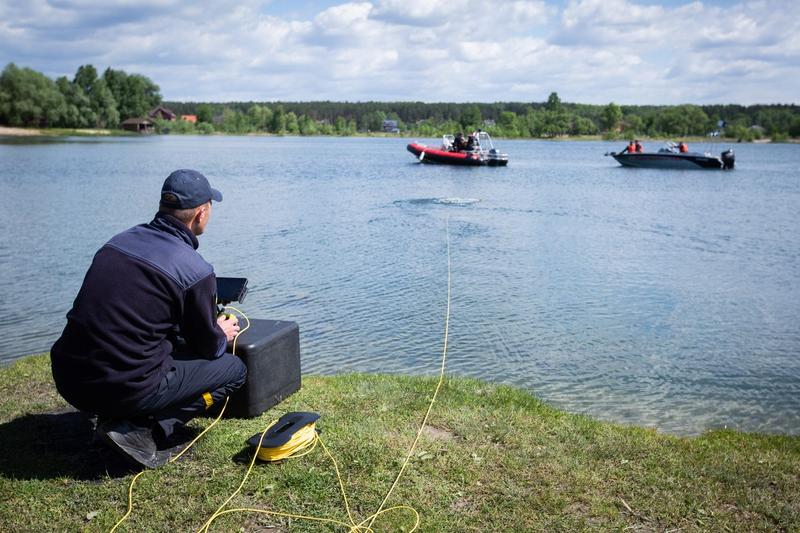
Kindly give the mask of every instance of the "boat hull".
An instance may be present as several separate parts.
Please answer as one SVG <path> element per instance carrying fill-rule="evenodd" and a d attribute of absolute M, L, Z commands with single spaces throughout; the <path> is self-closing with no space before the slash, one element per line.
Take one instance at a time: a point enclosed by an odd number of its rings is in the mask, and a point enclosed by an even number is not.
<path fill-rule="evenodd" d="M 613 158 L 623 166 L 639 168 L 653 168 L 676 169 L 694 170 L 701 169 L 723 169 L 724 165 L 721 159 L 717 157 L 694 153 L 675 154 L 669 153 L 643 153 L 636 153 L 611 154 Z"/>
<path fill-rule="evenodd" d="M 484 157 L 480 153 L 462 152 L 451 152 L 416 143 L 407 144 L 407 150 L 416 156 L 420 162 L 432 164 L 445 164 L 463 166 L 506 166 L 508 163 L 508 158 L 501 155 L 494 157 Z"/>

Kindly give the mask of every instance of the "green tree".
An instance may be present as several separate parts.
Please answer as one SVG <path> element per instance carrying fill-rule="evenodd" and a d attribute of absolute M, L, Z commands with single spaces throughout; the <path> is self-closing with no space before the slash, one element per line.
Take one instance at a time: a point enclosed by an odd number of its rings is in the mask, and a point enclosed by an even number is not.
<path fill-rule="evenodd" d="M 336 118 L 335 125 L 335 130 L 338 135 L 347 135 L 347 123 L 344 117 L 340 116 Z"/>
<path fill-rule="evenodd" d="M 613 102 L 610 102 L 603 110 L 601 121 L 601 129 L 606 132 L 612 132 L 618 129 L 623 116 L 621 108 Z"/>
<path fill-rule="evenodd" d="M 147 77 L 139 74 L 128 74 L 121 70 L 115 70 L 107 68 L 102 78 L 114 97 L 119 114 L 123 119 L 146 116 L 147 112 L 159 105 L 162 101 L 158 86 Z"/>
<path fill-rule="evenodd" d="M 98 79 L 97 71 L 93 65 L 81 65 L 76 72 L 73 81 L 73 83 L 82 89 L 85 94 L 89 95 L 92 93 L 94 86 Z"/>
<path fill-rule="evenodd" d="M 78 69 L 72 82 L 77 86 L 88 96 L 91 107 L 95 115 L 95 127 L 116 127 L 120 121 L 120 117 L 113 94 L 104 80 L 98 77 L 96 69 L 91 65 L 82 65 Z"/>
<path fill-rule="evenodd" d="M 543 112 L 538 112 L 531 107 L 527 107 L 523 122 L 524 127 L 528 136 L 537 137 L 542 135 L 543 117 Z"/>
<path fill-rule="evenodd" d="M 121 121 L 113 95 L 101 78 L 95 85 L 93 93 L 90 98 L 94 110 L 97 116 L 96 123 L 98 127 L 117 127 Z"/>
<path fill-rule="evenodd" d="M 764 128 L 767 134 L 772 137 L 788 134 L 793 121 L 796 115 L 786 108 L 782 107 L 778 108 L 769 108 L 758 111 L 755 118 L 755 123 Z"/>
<path fill-rule="evenodd" d="M 46 127 L 60 122 L 62 116 L 66 111 L 66 101 L 54 82 L 42 74 L 28 68 L 18 68 L 14 63 L 9 63 L 0 75 L 0 123 L 4 123 L 14 126 L 39 126 Z"/>
<path fill-rule="evenodd" d="M 286 129 L 286 115 L 283 106 L 278 105 L 273 113 L 271 122 L 270 131 L 277 134 L 284 134 Z"/>
<path fill-rule="evenodd" d="M 199 122 L 195 126 L 196 131 L 201 134 L 211 134 L 215 132 L 214 128 L 212 124 L 208 122 Z"/>
<path fill-rule="evenodd" d="M 198 122 L 213 124 L 213 109 L 211 105 L 206 103 L 198 105 L 196 113 L 198 118 Z"/>
<path fill-rule="evenodd" d="M 299 130 L 300 135 L 314 135 L 318 133 L 317 129 L 317 125 L 315 121 L 309 118 L 306 114 L 302 114 L 298 120 Z"/>
<path fill-rule="evenodd" d="M 709 124 L 708 117 L 700 107 L 693 105 L 686 104 L 684 105 L 674 106 L 667 108 L 659 113 L 655 124 L 657 129 L 663 134 L 681 137 L 691 135 L 703 135 L 712 129 Z"/>
<path fill-rule="evenodd" d="M 791 137 L 796 138 L 800 137 L 800 116 L 795 116 L 792 120 L 792 122 L 789 127 L 787 132 Z"/>
<path fill-rule="evenodd" d="M 519 137 L 519 128 L 517 115 L 511 111 L 502 111 L 497 122 L 497 126 L 500 135 L 508 137 Z"/>
<path fill-rule="evenodd" d="M 246 115 L 240 111 L 229 107 L 225 107 L 222 114 L 222 118 L 220 126 L 223 132 L 237 134 L 246 133 L 252 129 Z"/>
<path fill-rule="evenodd" d="M 360 123 L 360 129 L 364 131 L 377 132 L 382 131 L 382 125 L 387 116 L 385 112 L 381 110 L 374 110 L 362 115 Z"/>
<path fill-rule="evenodd" d="M 273 114 L 269 107 L 255 104 L 248 109 L 247 114 L 251 124 L 257 131 L 269 131 Z"/>
<path fill-rule="evenodd" d="M 71 128 L 82 128 L 93 126 L 96 122 L 96 116 L 93 110 L 89 99 L 78 85 L 69 81 L 65 76 L 57 78 L 55 83 L 60 93 L 64 96 L 65 102 L 65 106 L 64 111 L 57 124 L 59 126 Z"/>
<path fill-rule="evenodd" d="M 597 133 L 597 127 L 593 121 L 585 117 L 577 116 L 573 119 L 572 127 L 570 133 L 577 135 L 593 135 Z"/>
<path fill-rule="evenodd" d="M 286 114 L 286 131 L 291 135 L 295 135 L 299 133 L 299 128 L 297 116 L 294 112 L 291 111 Z"/>
<path fill-rule="evenodd" d="M 472 104 L 463 109 L 459 121 L 462 127 L 467 130 L 470 130 L 478 128 L 482 125 L 482 116 L 479 107 L 476 105 Z"/>
<path fill-rule="evenodd" d="M 633 114 L 629 114 L 624 116 L 623 123 L 623 133 L 637 134 L 645 132 L 645 125 L 644 121 L 641 116 Z"/>
<path fill-rule="evenodd" d="M 552 92 L 548 97 L 547 103 L 545 105 L 546 110 L 552 113 L 561 113 L 562 109 L 561 99 L 556 92 Z"/>
<path fill-rule="evenodd" d="M 549 96 L 542 115 L 542 120 L 540 126 L 540 135 L 546 137 L 553 137 L 563 135 L 570 131 L 572 125 L 572 121 L 570 116 L 563 107 L 560 98 L 556 92 L 552 92 Z"/>

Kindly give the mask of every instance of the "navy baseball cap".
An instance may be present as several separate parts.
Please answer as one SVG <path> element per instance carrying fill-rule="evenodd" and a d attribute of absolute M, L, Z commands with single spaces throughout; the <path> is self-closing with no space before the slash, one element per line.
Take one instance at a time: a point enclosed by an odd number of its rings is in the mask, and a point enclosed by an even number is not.
<path fill-rule="evenodd" d="M 193 208 L 206 203 L 211 200 L 222 202 L 222 196 L 221 192 L 211 187 L 206 177 L 198 171 L 187 169 L 181 169 L 173 172 L 167 177 L 162 187 L 160 205 L 164 207 L 179 209 L 186 209 Z"/>

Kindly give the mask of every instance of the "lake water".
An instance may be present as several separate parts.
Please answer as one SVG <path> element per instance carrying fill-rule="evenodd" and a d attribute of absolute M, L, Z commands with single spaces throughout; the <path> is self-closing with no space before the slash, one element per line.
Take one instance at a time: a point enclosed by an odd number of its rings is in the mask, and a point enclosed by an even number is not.
<path fill-rule="evenodd" d="M 418 164 L 405 149 L 406 138 L 146 137 L 0 141 L 0 274 L 3 291 L 0 313 L 0 361 L 48 350 L 63 329 L 66 314 L 95 251 L 113 234 L 152 218 L 162 181 L 172 169 L 199 168 L 223 194 L 199 249 L 220 275 L 249 277 L 250 292 L 241 307 L 250 317 L 292 320 L 300 324 L 303 373 L 329 374 L 354 371 L 436 375 L 440 364 L 446 302 L 448 224 L 452 258 L 452 306 L 447 373 L 524 387 L 555 406 L 607 420 L 643 425 L 682 435 L 724 426 L 750 431 L 800 433 L 800 145 L 735 145 L 737 165 L 733 172 L 625 169 L 602 154 L 625 143 L 499 141 L 512 160 L 508 168 L 461 168 Z M 717 155 L 727 144 L 710 147 Z"/>

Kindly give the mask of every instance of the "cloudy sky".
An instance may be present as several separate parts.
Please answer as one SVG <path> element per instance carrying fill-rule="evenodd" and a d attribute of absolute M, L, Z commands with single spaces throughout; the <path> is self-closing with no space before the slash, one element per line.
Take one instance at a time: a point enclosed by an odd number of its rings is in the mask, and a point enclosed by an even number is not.
<path fill-rule="evenodd" d="M 220 101 L 247 100 L 426 101 L 544 101 L 553 90 L 565 101 L 597 104 L 758 103 L 797 103 L 800 86 L 800 0 L 725 1 L 721 0 L 379 0 L 346 2 L 334 0 L 218 0 L 211 2 L 180 0 L 0 0 L 0 63 L 31 67 L 52 77 L 73 74 L 79 65 L 89 63 L 102 70 L 109 66 L 146 75 L 158 84 L 165 100 Z"/>

